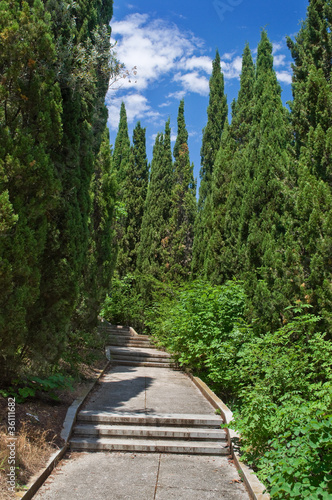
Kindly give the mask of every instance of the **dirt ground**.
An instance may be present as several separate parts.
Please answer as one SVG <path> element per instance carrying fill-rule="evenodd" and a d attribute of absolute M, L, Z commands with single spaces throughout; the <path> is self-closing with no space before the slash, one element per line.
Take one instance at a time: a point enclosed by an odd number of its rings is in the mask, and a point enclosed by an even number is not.
<path fill-rule="evenodd" d="M 74 390 L 57 391 L 59 401 L 55 401 L 42 394 L 32 399 L 28 399 L 23 403 L 15 403 L 15 468 L 16 490 L 23 489 L 33 475 L 44 468 L 51 455 L 65 443 L 60 436 L 68 408 L 84 391 L 87 386 L 93 380 L 97 378 L 106 363 L 106 359 L 98 359 L 91 368 L 83 364 L 80 370 L 81 381 L 74 384 Z M 8 434 L 8 400 L 0 395 L 0 500 L 6 500 L 16 496 L 8 490 L 9 452 L 8 444 L 13 440 Z"/>

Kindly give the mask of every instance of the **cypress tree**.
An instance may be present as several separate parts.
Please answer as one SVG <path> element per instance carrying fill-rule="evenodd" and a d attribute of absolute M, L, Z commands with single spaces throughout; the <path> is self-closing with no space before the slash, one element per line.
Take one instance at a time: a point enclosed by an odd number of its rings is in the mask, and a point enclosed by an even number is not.
<path fill-rule="evenodd" d="M 322 329 L 332 332 L 332 279 L 331 266 L 332 244 L 332 171 L 331 165 L 332 151 L 332 89 L 331 82 L 332 48 L 331 36 L 332 20 L 332 8 L 331 1 L 311 0 L 308 7 L 307 16 L 295 41 L 287 40 L 294 59 L 292 88 L 294 100 L 291 105 L 292 120 L 296 141 L 296 159 L 299 193 L 297 200 L 298 236 L 300 247 L 301 262 L 305 278 L 303 282 L 305 293 L 305 300 L 313 306 L 315 312 L 324 318 Z"/>
<path fill-rule="evenodd" d="M 138 269 L 144 274 L 152 276 L 159 279 L 164 279 L 169 267 L 169 240 L 168 227 L 171 210 L 171 196 L 173 184 L 173 168 L 171 146 L 171 133 L 169 119 L 166 123 L 164 134 L 158 134 L 156 138 L 153 150 L 153 156 L 151 167 L 150 181 L 148 187 L 142 222 L 141 235 L 137 261 Z"/>
<path fill-rule="evenodd" d="M 43 346 L 42 361 L 53 363 L 58 359 L 65 345 L 71 322 L 71 318 L 79 299 L 82 273 L 88 260 L 89 238 L 89 219 L 91 211 L 90 189 L 96 155 L 98 154 L 107 117 L 107 112 L 104 102 L 110 71 L 109 30 L 108 26 L 112 9 L 112 0 L 104 2 L 89 0 L 79 0 L 75 3 L 59 2 L 48 0 L 46 7 L 52 20 L 52 29 L 57 52 L 55 67 L 62 99 L 62 139 L 59 147 L 51 149 L 51 154 L 60 188 L 56 205 L 48 214 L 47 240 L 45 250 L 41 260 L 41 283 L 39 296 L 36 303 L 29 311 L 29 345 L 38 350 Z"/>
<path fill-rule="evenodd" d="M 133 133 L 133 145 L 130 152 L 128 167 L 126 171 L 126 175 L 122 185 L 122 196 L 121 200 L 124 205 L 126 214 L 123 218 L 122 223 L 121 239 L 119 241 L 119 249 L 117 265 L 117 271 L 121 277 L 128 273 L 133 273 L 136 269 L 138 248 L 140 240 L 141 228 L 148 183 L 149 169 L 146 152 L 146 129 L 141 127 L 140 121 L 138 122 Z"/>
<path fill-rule="evenodd" d="M 243 268 L 242 275 L 245 279 L 248 292 L 251 297 L 253 309 L 263 325 L 268 328 L 271 324 L 275 326 L 279 324 L 281 312 L 293 297 L 293 290 L 286 290 L 287 284 L 287 275 L 292 273 L 290 267 L 296 266 L 296 258 L 292 263 L 292 244 L 290 240 L 292 232 L 293 206 L 294 201 L 291 191 L 290 162 L 288 151 L 291 137 L 287 114 L 280 97 L 281 91 L 273 67 L 272 46 L 264 30 L 258 47 L 254 93 L 253 119 L 246 149 L 243 156 L 246 161 L 245 170 L 244 193 L 240 214 L 239 251 L 242 255 Z M 294 289 L 298 284 L 294 273 Z"/>
<path fill-rule="evenodd" d="M 240 213 L 244 191 L 245 168 L 246 162 L 243 154 L 247 145 L 253 117 L 253 95 L 255 79 L 255 69 L 249 45 L 246 44 L 243 54 L 240 81 L 240 88 L 237 101 L 232 104 L 232 121 L 230 127 L 226 120 L 217 157 L 215 162 L 212 179 L 212 235 L 210 239 L 204 265 L 206 276 L 214 282 L 219 283 L 238 275 L 241 268 L 239 261 L 238 243 L 240 219 Z"/>
<path fill-rule="evenodd" d="M 188 143 L 188 133 L 186 129 L 184 114 L 184 100 L 182 100 L 179 107 L 177 123 L 178 127 L 177 137 L 173 152 L 175 160 L 174 167 L 174 172 L 173 187 L 171 195 L 171 212 L 169 224 L 169 235 L 170 257 L 169 261 L 170 277 L 174 280 L 178 280 L 185 279 L 191 273 L 191 268 L 193 237 L 194 223 L 196 211 L 196 188 L 193 175 L 193 166 L 190 162 Z"/>
<path fill-rule="evenodd" d="M 90 330 L 97 325 L 97 318 L 102 304 L 110 287 L 112 277 L 116 261 L 116 254 L 114 218 L 117 184 L 112 169 L 112 157 L 109 139 L 109 132 L 106 126 L 100 149 L 95 162 L 95 170 L 91 180 L 90 193 L 92 203 L 89 221 L 89 239 L 88 258 L 84 267 L 84 271 L 81 279 L 80 294 L 78 305 L 71 322 L 73 330 Z"/>
<path fill-rule="evenodd" d="M 224 91 L 224 78 L 221 69 L 219 52 L 216 50 L 216 55 L 214 60 L 212 73 L 209 84 L 210 90 L 209 99 L 209 103 L 207 111 L 208 119 L 207 124 L 203 132 L 203 136 L 201 152 L 201 164 L 200 177 L 201 179 L 199 191 L 198 211 L 195 223 L 195 236 L 193 248 L 193 274 L 197 275 L 203 272 L 206 248 L 211 234 L 211 222 L 210 218 L 211 212 L 211 185 L 214 162 L 220 146 L 220 141 L 222 132 L 228 111 L 227 100 Z"/>
<path fill-rule="evenodd" d="M 126 177 L 128 166 L 130 154 L 130 141 L 128 131 L 127 117 L 126 112 L 125 105 L 122 101 L 120 112 L 120 118 L 117 135 L 114 146 L 113 159 L 113 167 L 117 175 L 119 185 L 120 193 L 120 200 L 122 197 L 122 185 Z"/>
<path fill-rule="evenodd" d="M 59 200 L 60 185 L 52 159 L 52 152 L 58 147 L 61 140 L 61 120 L 62 102 L 55 71 L 56 53 L 50 17 L 39 0 L 31 5 L 17 1 L 9 2 L 5 1 L 0 4 L 0 70 L 2 78 L 0 88 L 0 284 L 0 345 L 1 375 L 4 380 L 8 381 L 19 365 L 33 348 L 29 330 L 29 310 L 35 306 L 40 294 L 42 257 L 47 250 L 47 235 L 49 218 Z M 35 351 L 42 353 L 44 349 L 42 333 L 40 331 L 40 344 L 33 347 Z"/>

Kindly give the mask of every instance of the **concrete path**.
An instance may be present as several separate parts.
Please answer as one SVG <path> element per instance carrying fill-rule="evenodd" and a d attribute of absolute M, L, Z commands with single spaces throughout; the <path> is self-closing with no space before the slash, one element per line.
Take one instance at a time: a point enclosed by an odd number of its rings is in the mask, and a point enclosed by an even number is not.
<path fill-rule="evenodd" d="M 94 411 L 107 411 L 144 413 L 207 414 L 215 414 L 214 409 L 191 381 L 184 373 L 167 368 L 158 368 L 141 366 L 133 367 L 119 365 L 113 368 L 104 376 L 99 388 L 89 399 L 83 409 Z"/>
<path fill-rule="evenodd" d="M 125 500 L 203 500 L 207 499 L 248 500 L 249 496 L 240 480 L 236 469 L 227 457 L 155 453 L 97 452 L 99 453 L 74 453 L 58 466 L 34 498 L 38 500 Z M 207 415 L 215 416 L 215 411 L 188 377 L 181 372 L 166 368 L 114 366 L 105 374 L 99 387 L 89 398 L 82 411 L 95 411 L 154 415 L 159 414 Z"/>

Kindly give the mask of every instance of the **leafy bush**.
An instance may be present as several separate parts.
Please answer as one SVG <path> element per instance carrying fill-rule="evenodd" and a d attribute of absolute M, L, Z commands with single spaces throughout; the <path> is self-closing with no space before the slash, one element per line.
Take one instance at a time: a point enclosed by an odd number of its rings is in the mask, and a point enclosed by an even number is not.
<path fill-rule="evenodd" d="M 14 381 L 12 386 L 5 390 L 1 390 L 0 393 L 3 397 L 7 398 L 8 396 L 15 397 L 16 403 L 21 403 L 30 397 L 35 397 L 38 392 L 47 393 L 50 398 L 54 400 L 58 400 L 58 397 L 55 391 L 72 387 L 71 381 L 68 377 L 61 374 L 55 374 L 46 378 L 32 377 L 27 377 L 25 381 Z"/>
<path fill-rule="evenodd" d="M 251 332 L 244 322 L 245 297 L 241 283 L 234 281 L 230 281 L 221 286 L 215 286 L 203 281 L 196 281 L 184 286 L 177 293 L 174 298 L 157 305 L 159 315 L 157 319 L 151 317 L 148 323 L 153 333 L 165 347 L 173 353 L 181 365 L 191 367 L 210 383 L 214 387 L 218 387 L 225 394 L 234 391 L 238 378 L 234 374 L 237 370 L 237 360 L 238 352 L 242 344 L 250 338 Z"/>
<path fill-rule="evenodd" d="M 332 417 L 318 411 L 315 416 L 310 417 L 304 425 L 301 420 L 295 419 L 292 423 L 292 428 L 281 434 L 269 442 L 270 449 L 264 456 L 259 464 L 259 468 L 269 485 L 271 498 L 289 500 L 287 499 L 301 500 L 306 498 L 312 500 L 327 500 L 331 498 L 332 490 L 332 477 L 331 473 L 332 455 Z"/>
<path fill-rule="evenodd" d="M 201 281 L 196 281 L 177 290 L 151 307 L 148 314 L 148 323 L 152 332 L 159 342 L 174 354 L 182 365 L 190 367 L 232 404 L 235 420 L 231 425 L 241 433 L 241 448 L 244 459 L 254 467 L 274 498 L 281 500 L 306 498 L 324 500 L 331 497 L 331 466 L 332 426 L 331 408 L 332 404 L 332 343 L 322 334 L 317 332 L 320 318 L 308 313 L 309 305 L 300 303 L 284 311 L 284 325 L 276 331 L 259 335 L 258 327 L 252 328 L 245 323 L 246 299 L 241 282 L 232 281 L 218 287 Z"/>
<path fill-rule="evenodd" d="M 119 324 L 134 327 L 138 332 L 142 332 L 147 328 L 148 324 L 147 318 L 155 314 L 156 304 L 167 299 L 169 294 L 174 295 L 172 286 L 161 282 L 150 276 L 145 276 L 138 273 L 134 274 L 128 274 L 121 278 L 114 277 L 111 290 L 103 305 L 100 315 L 112 324 Z"/>

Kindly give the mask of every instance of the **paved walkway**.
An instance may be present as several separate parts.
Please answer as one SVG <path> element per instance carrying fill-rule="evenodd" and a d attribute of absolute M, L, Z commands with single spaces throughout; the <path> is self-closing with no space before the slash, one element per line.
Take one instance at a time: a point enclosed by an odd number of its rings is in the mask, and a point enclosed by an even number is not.
<path fill-rule="evenodd" d="M 236 469 L 227 457 L 219 456 L 183 455 L 156 453 L 97 452 L 99 453 L 74 453 L 58 466 L 34 498 L 38 500 L 194 500 L 248 500 L 249 496 L 240 480 Z M 155 413 L 215 415 L 214 409 L 187 376 L 181 372 L 164 368 L 115 366 L 105 375 L 99 387 L 90 397 L 85 406 L 85 410 L 111 412 Z"/>

